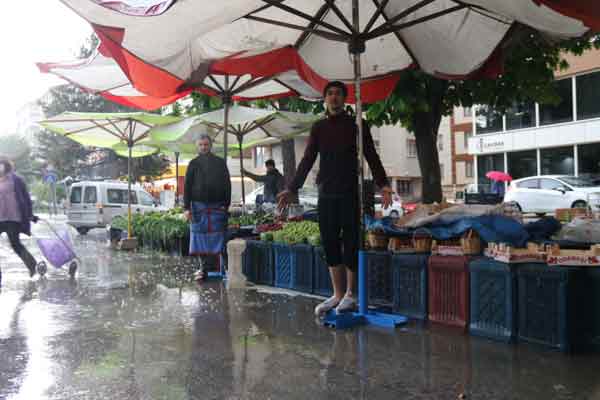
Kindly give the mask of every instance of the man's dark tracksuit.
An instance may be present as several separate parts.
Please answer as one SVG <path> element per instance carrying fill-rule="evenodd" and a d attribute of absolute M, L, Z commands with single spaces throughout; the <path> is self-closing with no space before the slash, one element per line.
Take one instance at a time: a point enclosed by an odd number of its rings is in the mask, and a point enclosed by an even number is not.
<path fill-rule="evenodd" d="M 289 186 L 289 190 L 297 192 L 304 182 L 317 157 L 321 157 L 317 183 L 319 190 L 319 223 L 322 241 L 328 265 L 332 266 L 345 265 L 351 269 L 356 269 L 359 238 L 358 175 L 358 155 L 356 139 L 358 132 L 354 117 L 345 113 L 328 116 L 313 125 L 305 153 L 297 169 L 296 175 Z M 364 155 L 373 174 L 376 183 L 379 187 L 388 186 L 388 180 L 380 159 L 376 152 L 371 134 L 367 124 L 363 123 L 364 130 L 363 141 Z"/>

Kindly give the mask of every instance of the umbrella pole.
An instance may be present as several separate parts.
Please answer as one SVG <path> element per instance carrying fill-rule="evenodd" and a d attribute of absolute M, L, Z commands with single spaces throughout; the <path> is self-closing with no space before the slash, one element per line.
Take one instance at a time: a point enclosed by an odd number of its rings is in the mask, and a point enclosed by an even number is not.
<path fill-rule="evenodd" d="M 364 251 L 364 227 L 363 223 L 364 215 L 363 205 L 364 181 L 364 162 L 362 112 L 361 85 L 362 76 L 361 65 L 361 55 L 365 50 L 365 42 L 357 38 L 349 43 L 349 50 L 353 58 L 355 81 L 355 90 L 356 122 L 358 130 L 357 140 L 358 160 L 358 177 L 359 235 L 358 276 L 359 314 L 366 315 L 368 310 L 367 275 Z M 352 10 L 353 24 L 356 31 L 360 32 L 359 19 L 359 11 L 358 0 L 352 0 Z"/>
<path fill-rule="evenodd" d="M 176 176 L 175 193 L 175 206 L 179 205 L 178 195 L 179 189 L 179 161 L 180 153 L 175 151 Z"/>
<path fill-rule="evenodd" d="M 231 102 L 231 95 L 229 92 L 229 75 L 224 75 L 224 89 L 223 93 L 222 100 L 224 107 L 224 134 L 223 143 L 224 147 L 223 151 L 224 157 L 225 162 L 227 163 L 228 148 L 228 138 L 229 118 L 229 114 Z"/>
<path fill-rule="evenodd" d="M 128 142 L 128 169 L 127 167 L 128 173 L 128 239 L 132 239 L 132 222 L 131 201 L 131 195 L 132 197 L 131 189 L 132 173 L 131 175 L 132 159 L 132 144 L 131 139 Z"/>
<path fill-rule="evenodd" d="M 238 136 L 239 151 L 240 163 L 241 188 L 242 196 L 242 212 L 245 212 L 245 185 L 244 176 L 243 159 L 242 138 L 241 136 Z"/>

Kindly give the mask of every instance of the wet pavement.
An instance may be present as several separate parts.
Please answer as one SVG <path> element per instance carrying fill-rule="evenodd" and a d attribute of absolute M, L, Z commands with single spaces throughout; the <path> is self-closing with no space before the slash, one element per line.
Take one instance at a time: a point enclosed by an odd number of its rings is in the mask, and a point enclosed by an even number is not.
<path fill-rule="evenodd" d="M 199 287 L 185 282 L 190 266 L 180 266 L 181 260 L 147 253 L 123 254 L 107 249 L 102 231 L 94 231 L 88 236 L 74 238 L 82 263 L 76 280 L 70 280 L 66 272 L 50 268 L 47 280 L 29 279 L 25 269 L 11 252 L 5 237 L 0 240 L 0 263 L 4 275 L 0 298 L 0 399 L 23 400 L 52 399 L 378 399 L 533 399 L 600 399 L 600 356 L 572 356 L 527 345 L 512 346 L 462 335 L 454 330 L 420 326 L 416 323 L 391 331 L 365 327 L 349 331 L 335 331 L 324 328 L 313 319 L 312 310 L 318 299 L 255 290 L 228 290 L 219 282 L 210 282 Z M 32 240 L 25 243 L 39 257 L 39 251 Z M 49 233 L 37 226 L 39 236 Z"/>

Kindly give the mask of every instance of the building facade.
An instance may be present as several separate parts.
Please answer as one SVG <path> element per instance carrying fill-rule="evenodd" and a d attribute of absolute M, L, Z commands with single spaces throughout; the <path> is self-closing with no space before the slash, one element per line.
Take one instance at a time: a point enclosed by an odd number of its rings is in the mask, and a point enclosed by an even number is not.
<path fill-rule="evenodd" d="M 469 140 L 469 154 L 474 155 L 474 167 L 475 179 L 480 190 L 487 191 L 490 182 L 484 177 L 488 171 L 495 170 L 507 172 L 515 179 L 536 175 L 559 174 L 582 176 L 600 176 L 600 51 L 590 51 L 579 57 L 568 57 L 570 69 L 556 73 L 555 86 L 562 100 L 554 106 L 535 103 L 516 104 L 503 115 L 487 106 L 476 106 L 473 126 L 474 135 Z"/>

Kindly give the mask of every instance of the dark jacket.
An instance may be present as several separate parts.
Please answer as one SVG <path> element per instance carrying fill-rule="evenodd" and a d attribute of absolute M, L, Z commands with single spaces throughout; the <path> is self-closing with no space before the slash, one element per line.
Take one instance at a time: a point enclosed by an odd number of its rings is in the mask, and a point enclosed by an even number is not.
<path fill-rule="evenodd" d="M 221 158 L 211 153 L 199 155 L 190 162 L 188 166 L 185 178 L 184 191 L 184 209 L 189 210 L 191 201 L 207 203 L 221 203 L 228 207 L 231 202 L 231 183 L 228 168 L 225 161 Z"/>
<path fill-rule="evenodd" d="M 276 169 L 272 169 L 274 170 L 268 171 L 266 175 L 256 175 L 246 171 L 244 171 L 245 175 L 257 182 L 261 182 L 264 183 L 264 201 L 269 203 L 273 203 L 276 201 L 276 197 L 279 192 L 283 190 L 284 186 L 284 176 Z"/>
<path fill-rule="evenodd" d="M 25 183 L 20 177 L 13 173 L 10 173 L 8 177 L 13 180 L 17 202 L 19 208 L 21 213 L 20 232 L 29 236 L 31 235 L 31 221 L 33 217 L 31 196 L 30 196 Z"/>
<path fill-rule="evenodd" d="M 320 195 L 329 195 L 342 196 L 358 192 L 358 163 L 357 138 L 358 130 L 354 117 L 346 113 L 326 117 L 313 125 L 304 155 L 297 169 L 296 175 L 289 186 L 290 191 L 296 192 L 304 183 L 309 172 L 318 156 L 320 157 L 320 165 L 317 179 Z M 376 151 L 368 125 L 363 122 L 363 147 L 364 155 L 372 172 L 376 184 L 380 187 L 389 185 L 385 170 Z"/>

